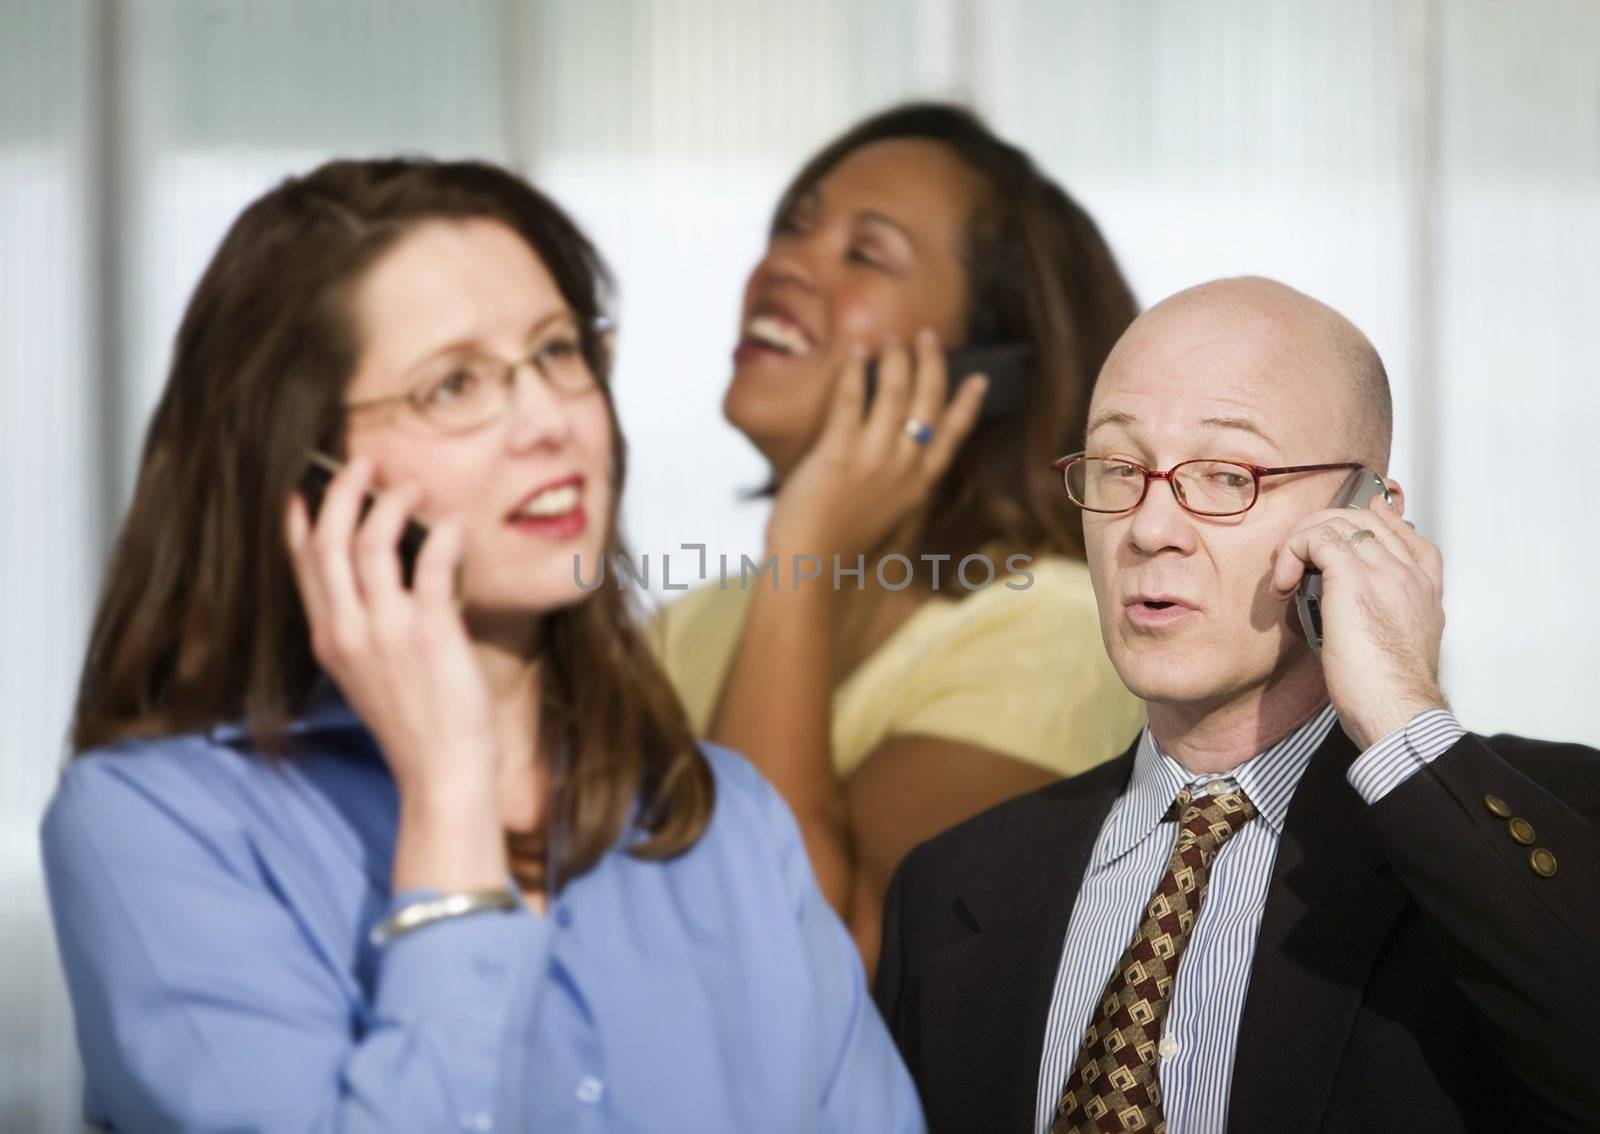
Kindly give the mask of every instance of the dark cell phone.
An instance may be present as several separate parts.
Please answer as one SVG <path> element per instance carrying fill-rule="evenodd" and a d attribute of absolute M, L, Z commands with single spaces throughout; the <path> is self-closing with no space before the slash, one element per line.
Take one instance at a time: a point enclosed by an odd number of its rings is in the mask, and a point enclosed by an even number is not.
<path fill-rule="evenodd" d="M 1307 640 L 1315 652 L 1321 654 L 1323 639 L 1322 621 L 1320 605 L 1322 594 L 1322 571 L 1308 566 L 1296 593 L 1296 601 L 1301 626 Z M 1392 503 L 1392 497 L 1382 476 L 1370 468 L 1363 467 L 1352 471 L 1331 506 L 1365 509 L 1372 499 L 1379 496 Z"/>
<path fill-rule="evenodd" d="M 306 501 L 309 514 L 314 523 L 320 510 L 328 485 L 343 466 L 338 460 L 318 450 L 310 450 L 307 455 L 306 466 L 298 484 L 299 491 Z M 428 535 L 427 527 L 414 517 L 409 517 L 398 543 L 402 582 L 408 589 L 412 584 L 417 558 Z M 365 494 L 360 515 L 364 517 L 375 502 L 371 492 Z"/>
<path fill-rule="evenodd" d="M 970 375 L 981 372 L 988 378 L 988 386 L 980 413 L 980 421 L 1004 418 L 1020 412 L 1026 406 L 1028 393 L 1036 368 L 1036 353 L 1030 343 L 1006 342 L 991 344 L 978 344 L 954 349 L 946 354 L 948 385 L 947 396 L 953 396 L 961 381 Z M 866 405 L 870 406 L 876 390 L 878 359 L 868 360 L 865 376 L 866 386 Z"/>

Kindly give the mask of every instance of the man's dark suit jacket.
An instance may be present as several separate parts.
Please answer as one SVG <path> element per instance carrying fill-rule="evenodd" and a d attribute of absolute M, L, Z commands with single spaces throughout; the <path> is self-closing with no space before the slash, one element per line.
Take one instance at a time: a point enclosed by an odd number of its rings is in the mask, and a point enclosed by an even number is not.
<path fill-rule="evenodd" d="M 1290 805 L 1273 869 L 1240 1026 L 1227 1125 L 1232 1131 L 1600 1130 L 1600 753 L 1586 747 L 1470 734 L 1369 808 L 1344 777 L 1357 751 L 1336 727 L 1310 762 Z M 1133 749 L 1108 764 L 994 808 L 915 849 L 902 864 L 889 890 L 875 996 L 920 1089 L 932 1134 L 1032 1131 L 1048 1008 L 1071 912 L 1097 834 L 1132 773 Z M 1554 855 L 1555 874 L 1546 878 L 1532 866 L 1535 847 Z M 1533 825 L 1531 846 L 1513 838 L 1511 819 Z"/>

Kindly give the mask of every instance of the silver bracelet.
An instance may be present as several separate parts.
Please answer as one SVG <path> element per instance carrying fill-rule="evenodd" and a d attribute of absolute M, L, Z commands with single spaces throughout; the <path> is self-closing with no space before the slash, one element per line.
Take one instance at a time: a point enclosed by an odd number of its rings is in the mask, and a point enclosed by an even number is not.
<path fill-rule="evenodd" d="M 374 946 L 383 946 L 404 935 L 422 927 L 440 921 L 487 911 L 510 911 L 521 907 L 521 900 L 507 888 L 487 891 L 470 891 L 450 893 L 409 903 L 372 928 L 368 938 Z"/>

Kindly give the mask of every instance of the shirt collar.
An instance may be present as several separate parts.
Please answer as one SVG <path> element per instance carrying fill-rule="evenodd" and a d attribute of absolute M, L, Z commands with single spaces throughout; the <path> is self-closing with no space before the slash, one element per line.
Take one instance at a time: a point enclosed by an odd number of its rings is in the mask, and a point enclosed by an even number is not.
<path fill-rule="evenodd" d="M 1338 720 L 1332 705 L 1327 705 L 1287 736 L 1223 776 L 1191 773 L 1161 749 L 1146 725 L 1139 739 L 1129 784 L 1109 815 L 1092 857 L 1097 868 L 1121 856 L 1149 835 L 1160 823 L 1183 786 L 1231 777 L 1255 805 L 1262 820 L 1280 835 L 1292 795 L 1313 753 L 1319 748 Z"/>
<path fill-rule="evenodd" d="M 284 732 L 288 735 L 298 735 L 363 727 L 361 720 L 344 699 L 336 684 L 325 675 L 320 675 L 314 685 L 301 714 L 285 726 Z M 216 723 L 208 731 L 209 738 L 216 743 L 230 744 L 249 739 L 251 734 L 248 722 L 243 720 Z"/>

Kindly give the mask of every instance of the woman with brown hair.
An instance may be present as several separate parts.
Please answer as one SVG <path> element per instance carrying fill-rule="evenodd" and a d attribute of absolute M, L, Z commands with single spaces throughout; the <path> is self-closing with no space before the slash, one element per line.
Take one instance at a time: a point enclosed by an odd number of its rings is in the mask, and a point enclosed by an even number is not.
<path fill-rule="evenodd" d="M 788 809 L 737 756 L 700 745 L 616 589 L 579 586 L 615 548 L 625 455 L 608 387 L 603 264 L 561 210 L 513 175 L 477 163 L 334 162 L 266 193 L 234 223 L 190 301 L 92 633 L 75 717 L 75 750 L 42 829 L 50 896 L 86 1067 L 88 1118 L 120 1129 L 449 1130 L 920 1130 L 916 1097 L 871 1005 L 848 937 L 817 891 Z M 299 491 L 311 449 L 345 459 L 323 491 Z"/>
<path fill-rule="evenodd" d="M 993 803 L 1116 755 L 1137 731 L 1142 713 L 1105 658 L 1076 515 L 1066 508 L 1052 461 L 1082 440 L 1092 379 L 1137 306 L 1093 220 L 1025 155 L 960 107 L 917 103 L 862 121 L 810 160 L 778 202 L 765 255 L 748 278 L 725 413 L 769 461 L 774 496 L 760 578 L 748 572 L 701 588 L 661 613 L 655 642 L 699 732 L 743 752 L 777 787 L 795 811 L 823 892 L 847 920 L 870 969 L 875 963 L 883 896 L 894 867 L 912 846 Z M 1004 391 L 976 376 L 948 375 L 941 346 L 1018 346 L 1031 361 Z M 865 360 L 876 356 L 877 392 L 867 404 Z M 985 397 L 1013 399 L 1011 412 L 980 413 Z M 947 376 L 966 380 L 947 401 Z"/>

